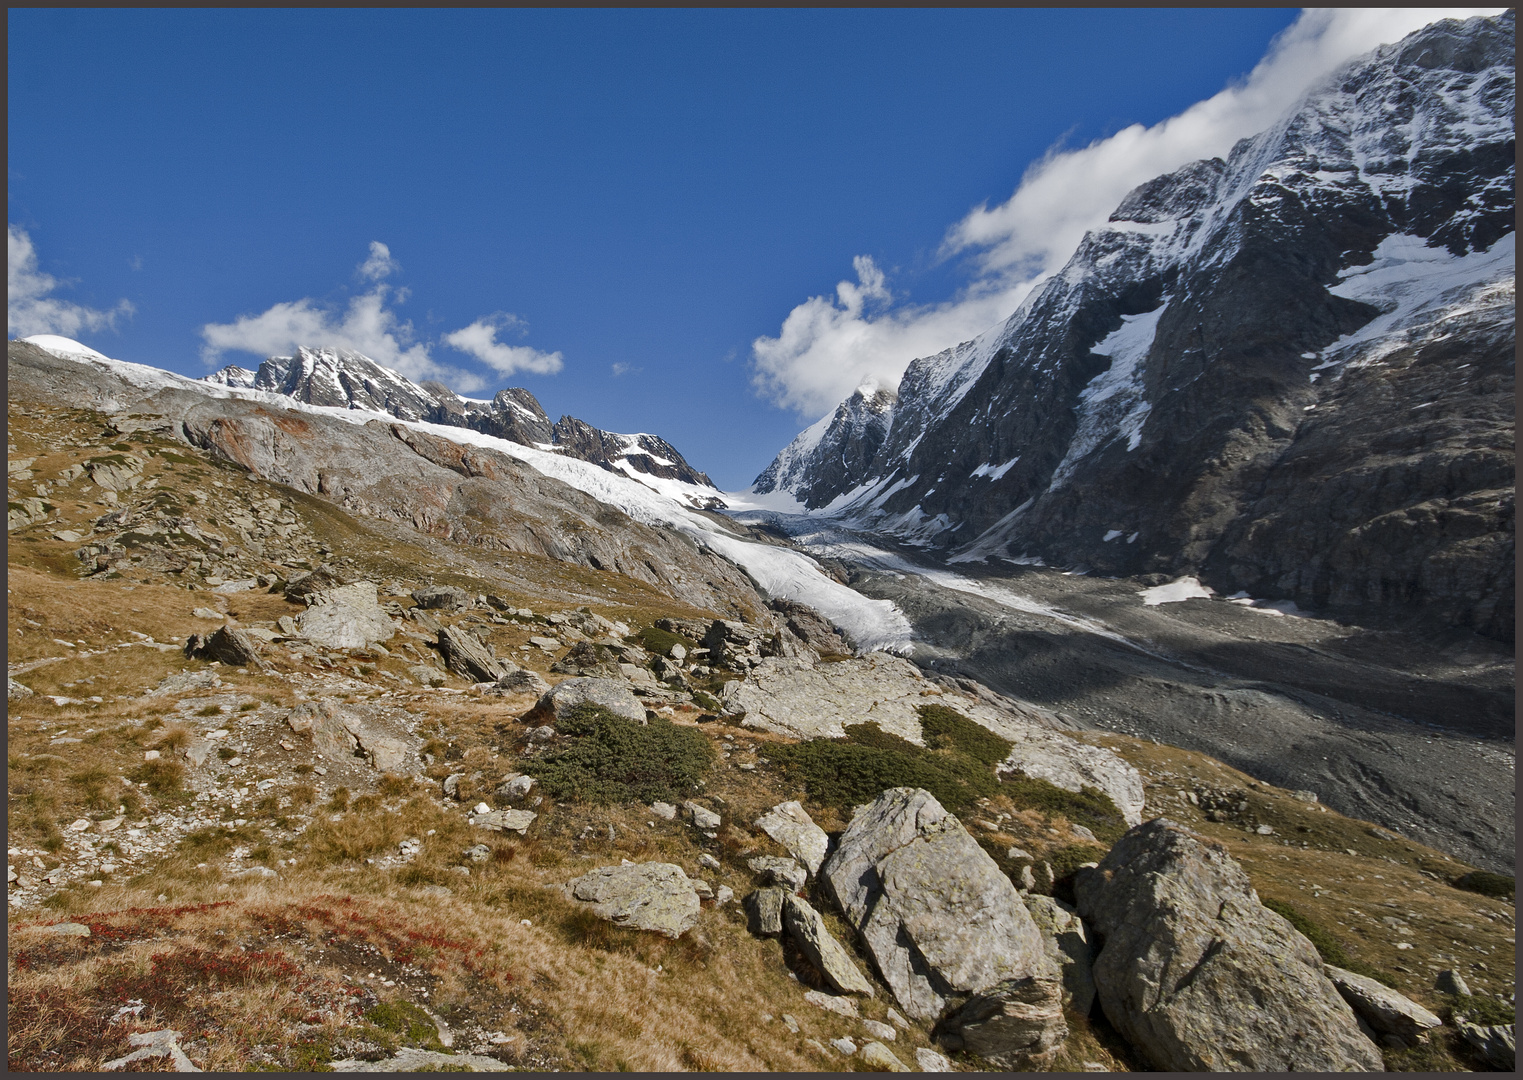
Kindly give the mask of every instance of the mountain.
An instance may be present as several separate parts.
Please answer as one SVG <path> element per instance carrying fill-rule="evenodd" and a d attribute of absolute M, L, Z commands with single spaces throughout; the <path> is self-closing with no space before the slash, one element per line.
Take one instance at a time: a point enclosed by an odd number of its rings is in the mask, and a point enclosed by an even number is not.
<path fill-rule="evenodd" d="M 302 347 L 291 357 L 270 357 L 254 372 L 232 365 L 206 377 L 207 382 L 282 394 L 309 404 L 385 412 L 404 420 L 424 421 L 468 428 L 530 447 L 559 451 L 614 471 L 677 480 L 700 487 L 715 488 L 708 476 L 692 467 L 673 446 L 658 436 L 646 434 L 623 435 L 600 430 L 567 415 L 553 425 L 535 397 L 525 388 L 500 390 L 490 402 L 460 397 L 439 382 L 427 381 L 417 384 L 353 350 Z M 709 509 L 724 507 L 717 496 L 706 501 Z"/>
<path fill-rule="evenodd" d="M 858 393 L 792 443 L 755 482 L 755 492 L 786 491 L 807 508 L 962 559 L 1036 561 L 1110 574 L 1197 573 L 1216 588 L 1353 613 L 1419 612 L 1510 641 L 1514 606 L 1514 15 L 1438 22 L 1350 63 L 1303 97 L 1277 124 L 1230 151 L 1142 184 L 1008 320 L 974 340 L 910 364 L 892 400 Z"/>

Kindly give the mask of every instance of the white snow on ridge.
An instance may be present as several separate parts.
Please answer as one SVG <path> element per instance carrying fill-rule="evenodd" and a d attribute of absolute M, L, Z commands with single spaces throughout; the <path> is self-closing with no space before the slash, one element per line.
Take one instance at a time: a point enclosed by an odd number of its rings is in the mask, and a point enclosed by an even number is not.
<path fill-rule="evenodd" d="M 400 419 L 388 413 L 359 409 L 310 405 L 281 394 L 204 382 L 153 367 L 111 359 L 72 340 L 49 335 L 25 339 L 63 359 L 99 367 L 139 388 L 189 391 L 209 397 L 251 400 L 294 411 L 318 414 L 361 425 L 374 420 L 403 425 L 460 444 L 475 445 L 501 452 L 616 508 L 645 525 L 675 529 L 746 570 L 767 594 L 807 603 L 846 632 L 862 651 L 885 650 L 907 655 L 913 651 L 910 622 L 891 601 L 871 599 L 829 578 L 814 559 L 797 550 L 745 540 L 688 507 L 714 497 L 715 490 L 644 474 L 639 481 L 578 459 L 535 449 L 466 428 Z"/>
<path fill-rule="evenodd" d="M 1156 606 L 1167 603 L 1183 602 L 1193 598 L 1201 598 L 1208 599 L 1214 595 L 1213 590 L 1203 585 L 1196 577 L 1186 576 L 1169 583 L 1139 591 L 1144 606 Z"/>
<path fill-rule="evenodd" d="M 1018 455 L 1001 465 L 997 466 L 986 464 L 981 465 L 970 473 L 970 477 L 986 477 L 993 481 L 1001 480 L 1020 459 Z"/>

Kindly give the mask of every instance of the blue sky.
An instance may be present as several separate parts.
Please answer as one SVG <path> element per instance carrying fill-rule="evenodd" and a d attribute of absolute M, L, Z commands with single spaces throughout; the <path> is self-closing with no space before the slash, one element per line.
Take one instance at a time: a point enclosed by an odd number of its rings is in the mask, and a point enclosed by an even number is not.
<path fill-rule="evenodd" d="M 1285 97 L 1340 55 L 1404 33 L 1289 10 L 637 11 L 11 11 L 9 15 L 8 207 L 14 336 L 18 271 L 52 327 L 112 356 L 203 376 L 210 356 L 252 367 L 284 337 L 323 332 L 373 344 L 375 358 L 485 396 L 506 385 L 528 386 L 553 417 L 567 412 L 610 430 L 660 432 L 726 489 L 746 485 L 795 434 L 863 379 L 893 380 L 913 353 L 952 345 L 1007 314 L 1023 291 L 1066 257 L 1085 221 L 1133 183 L 1257 130 Z M 1213 96 L 1238 108 L 1229 121 L 1167 122 Z M 1077 175 L 1043 205 L 1040 179 L 1059 184 L 1054 160 Z M 1125 157 L 1128 130 L 1164 149 Z"/>

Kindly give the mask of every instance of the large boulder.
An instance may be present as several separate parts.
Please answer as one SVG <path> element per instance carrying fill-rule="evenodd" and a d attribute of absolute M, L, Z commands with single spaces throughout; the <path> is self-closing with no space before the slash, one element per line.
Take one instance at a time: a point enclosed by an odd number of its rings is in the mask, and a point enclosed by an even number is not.
<path fill-rule="evenodd" d="M 1075 908 L 1053 897 L 1032 893 L 1024 897 L 1027 908 L 1041 933 L 1045 950 L 1061 971 L 1063 1004 L 1071 1006 L 1079 1015 L 1088 1015 L 1094 1000 L 1095 990 L 1092 974 L 1093 955 L 1087 932 Z"/>
<path fill-rule="evenodd" d="M 1104 941 L 1092 968 L 1099 1000 L 1109 1022 L 1160 1071 L 1381 1071 L 1382 1057 L 1328 977 L 1316 949 L 1283 918 L 1262 905 L 1245 872 L 1221 846 L 1163 817 L 1128 831 L 1095 869 L 1079 873 L 1075 883 L 1079 911 Z"/>
<path fill-rule="evenodd" d="M 1419 1004 L 1375 980 L 1332 965 L 1324 965 L 1324 970 L 1344 999 L 1363 1020 L 1379 1034 L 1391 1037 L 1407 1045 L 1414 1044 L 1430 1030 L 1443 1024 L 1440 1018 Z"/>
<path fill-rule="evenodd" d="M 922 1019 L 939 1017 L 950 996 L 975 993 L 1010 979 L 1049 978 L 1056 998 L 1059 974 L 1044 950 L 1041 935 L 1012 883 L 958 822 L 924 789 L 894 788 L 858 811 L 819 874 L 825 890 L 861 935 L 876 966 L 906 1014 Z"/>
<path fill-rule="evenodd" d="M 809 961 L 823 976 L 832 988 L 843 994 L 861 994 L 871 997 L 876 995 L 871 984 L 848 952 L 830 932 L 821 915 L 805 900 L 789 893 L 783 897 L 782 908 L 783 925 Z"/>
<path fill-rule="evenodd" d="M 471 595 L 463 589 L 446 586 L 425 586 L 412 592 L 411 596 L 418 608 L 429 610 L 453 611 L 471 607 L 473 603 Z"/>
<path fill-rule="evenodd" d="M 567 654 L 551 666 L 550 670 L 555 673 L 575 676 L 616 679 L 621 676 L 619 656 L 607 647 L 590 641 L 581 641 L 573 644 Z"/>
<path fill-rule="evenodd" d="M 455 627 L 443 627 L 438 631 L 437 644 L 440 654 L 448 668 L 458 674 L 475 682 L 496 682 L 509 672 L 510 667 L 496 657 L 493 650 L 470 633 Z"/>
<path fill-rule="evenodd" d="M 810 817 L 797 800 L 776 805 L 755 822 L 756 827 L 780 844 L 813 875 L 818 874 L 828 849 L 828 836 Z"/>
<path fill-rule="evenodd" d="M 540 723 L 557 721 L 567 713 L 583 704 L 598 705 L 617 715 L 642 724 L 647 722 L 644 707 L 634 695 L 628 684 L 619 679 L 571 678 L 558 684 L 542 695 L 532 710 L 524 716 L 525 722 Z"/>
<path fill-rule="evenodd" d="M 298 703 L 287 717 L 287 723 L 293 732 L 310 735 L 317 751 L 336 763 L 350 763 L 360 757 L 378 771 L 392 773 L 409 771 L 416 762 L 415 740 L 396 731 L 388 730 L 388 726 L 328 701 Z"/>
<path fill-rule="evenodd" d="M 1078 792 L 1084 787 L 1094 787 L 1105 793 L 1116 806 L 1128 827 L 1141 824 L 1144 805 L 1144 786 L 1138 770 L 1110 750 L 1082 743 L 1061 733 L 1032 726 L 1015 744 L 1009 755 L 996 769 L 1001 774 L 1019 772 L 1033 779 L 1045 780 L 1064 790 Z"/>
<path fill-rule="evenodd" d="M 219 662 L 233 666 L 250 666 L 260 669 L 268 667 L 258 654 L 255 639 L 245 630 L 225 625 L 209 635 L 190 635 L 184 647 L 184 653 L 189 657 Z"/>
<path fill-rule="evenodd" d="M 284 589 L 285 597 L 291 601 L 310 605 L 314 597 L 352 582 L 353 578 L 345 575 L 339 570 L 326 564 L 310 572 L 296 576 L 287 582 Z"/>
<path fill-rule="evenodd" d="M 1045 976 L 1006 980 L 971 997 L 937 1026 L 936 1037 L 950 1049 L 965 1050 L 1003 1069 L 1028 1071 L 1049 1065 L 1069 1032 L 1062 1014 L 1060 982 L 1054 978 Z"/>
<path fill-rule="evenodd" d="M 663 862 L 601 867 L 568 883 L 569 892 L 575 899 L 592 904 L 593 913 L 620 926 L 657 932 L 674 939 L 695 926 L 700 909 L 700 902 L 691 882 L 681 867 Z"/>
<path fill-rule="evenodd" d="M 333 649 L 363 648 L 392 637 L 395 629 L 391 619 L 379 605 L 377 588 L 373 582 L 363 581 L 308 594 L 309 608 L 296 618 L 299 634 L 314 644 Z"/>
<path fill-rule="evenodd" d="M 851 645 L 830 622 L 814 609 L 799 602 L 783 598 L 769 600 L 768 607 L 777 614 L 787 630 L 816 653 L 823 655 L 850 656 L 854 651 Z"/>

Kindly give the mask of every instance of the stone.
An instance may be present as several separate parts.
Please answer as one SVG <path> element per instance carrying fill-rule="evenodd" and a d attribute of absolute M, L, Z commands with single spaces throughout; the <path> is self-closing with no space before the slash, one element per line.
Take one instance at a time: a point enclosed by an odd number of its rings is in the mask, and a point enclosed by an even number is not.
<path fill-rule="evenodd" d="M 719 885 L 715 891 L 714 897 L 716 904 L 721 905 L 729 903 L 734 897 L 734 890 L 730 887 L 726 885 Z"/>
<path fill-rule="evenodd" d="M 391 1057 L 377 1061 L 347 1059 L 332 1061 L 329 1065 L 334 1072 L 402 1072 L 483 1071 L 512 1071 L 513 1067 L 491 1056 L 466 1053 L 449 1053 L 404 1047 Z"/>
<path fill-rule="evenodd" d="M 216 621 L 223 621 L 226 617 L 224 613 L 204 607 L 197 607 L 193 609 L 192 614 L 195 618 Z"/>
<path fill-rule="evenodd" d="M 1025 893 L 1031 893 L 1036 887 L 1036 882 L 1032 866 L 1028 864 L 1020 867 L 1018 876 L 1020 890 Z"/>
<path fill-rule="evenodd" d="M 1069 827 L 1072 834 L 1084 841 L 1091 843 L 1099 843 L 1098 837 L 1089 829 L 1083 825 L 1071 823 Z"/>
<path fill-rule="evenodd" d="M 926 1048 L 917 1048 L 914 1055 L 917 1064 L 923 1072 L 950 1072 L 955 1071 L 951 1061 L 943 1055 L 933 1050 Z"/>
<path fill-rule="evenodd" d="M 309 608 L 296 617 L 297 633 L 319 647 L 334 649 L 359 649 L 390 638 L 396 633 L 391 617 L 378 605 L 376 584 L 368 581 L 339 586 L 309 594 Z"/>
<path fill-rule="evenodd" d="M 255 640 L 244 630 L 229 626 L 223 626 L 210 635 L 191 635 L 187 640 L 184 650 L 186 656 L 210 661 L 214 660 L 233 666 L 251 666 L 263 670 L 268 667 L 258 655 Z"/>
<path fill-rule="evenodd" d="M 1003 981 L 972 996 L 967 1002 L 936 1026 L 938 1039 L 953 1050 L 964 1050 L 1004 1069 L 1029 1070 L 1049 1065 L 1068 1033 L 1062 1010 L 1060 981 L 1052 977 L 1026 977 Z"/>
<path fill-rule="evenodd" d="M 1471 992 L 1465 980 L 1458 972 L 1451 969 L 1440 970 L 1435 978 L 1434 989 L 1438 992 L 1451 995 L 1470 996 Z"/>
<path fill-rule="evenodd" d="M 748 859 L 748 866 L 761 877 L 764 883 L 782 886 L 790 892 L 796 892 L 803 888 L 807 881 L 807 873 L 795 860 L 771 856 L 759 856 Z"/>
<path fill-rule="evenodd" d="M 714 897 L 714 892 L 712 886 L 707 882 L 701 879 L 690 879 L 693 890 L 699 896 L 700 900 L 712 900 Z"/>
<path fill-rule="evenodd" d="M 869 1041 L 861 1048 L 858 1061 L 858 1069 L 872 1071 L 890 1071 L 894 1072 L 911 1071 L 888 1048 L 878 1041 Z"/>
<path fill-rule="evenodd" d="M 576 676 L 606 678 L 620 678 L 621 674 L 617 655 L 610 649 L 590 641 L 576 642 L 567 654 L 551 666 L 550 670 L 556 673 Z"/>
<path fill-rule="evenodd" d="M 848 1038 L 842 1037 L 836 1039 L 830 1040 L 830 1046 L 844 1056 L 852 1056 L 856 1053 L 858 1048 L 854 1042 Z"/>
<path fill-rule="evenodd" d="M 188 692 L 192 690 L 221 686 L 221 679 L 214 671 L 187 671 L 168 676 L 159 682 L 154 689 L 148 692 L 145 696 L 163 696 Z"/>
<path fill-rule="evenodd" d="M 538 697 L 551 690 L 550 684 L 536 672 L 523 668 L 515 668 L 497 680 L 496 687 L 498 692 L 519 694 L 531 693 Z"/>
<path fill-rule="evenodd" d="M 696 924 L 700 908 L 699 899 L 686 875 L 679 866 L 663 863 L 645 863 L 601 867 L 569 883 L 571 894 L 578 900 L 591 903 L 595 914 L 620 926 L 657 932 L 672 938 L 678 937 Z"/>
<path fill-rule="evenodd" d="M 683 803 L 683 807 L 693 826 L 702 830 L 713 830 L 719 828 L 721 821 L 721 816 L 690 800 Z"/>
<path fill-rule="evenodd" d="M 527 798 L 538 782 L 533 777 L 521 774 L 513 774 L 504 780 L 495 790 L 495 794 L 499 797 L 515 801 Z"/>
<path fill-rule="evenodd" d="M 875 997 L 874 988 L 847 951 L 830 932 L 819 913 L 805 900 L 788 893 L 783 899 L 783 925 L 807 958 L 834 989 L 843 994 L 860 994 Z"/>
<path fill-rule="evenodd" d="M 827 994 L 817 990 L 810 990 L 805 992 L 804 997 L 806 1001 L 822 1009 L 850 1019 L 860 1019 L 858 1007 L 854 999 L 847 997 L 840 997 Z"/>
<path fill-rule="evenodd" d="M 461 780 L 466 778 L 466 774 L 462 773 L 453 773 L 446 777 L 443 782 L 442 789 L 445 795 L 458 801 L 460 797 L 460 789 L 459 785 Z"/>
<path fill-rule="evenodd" d="M 339 587 L 353 580 L 331 566 L 323 565 L 310 572 L 297 575 L 286 582 L 284 594 L 289 601 L 306 605 L 311 604 L 313 596 Z"/>
<path fill-rule="evenodd" d="M 34 692 L 28 687 L 12 679 L 8 678 L 8 686 L 7 697 L 8 701 L 22 699 L 33 696 Z"/>
<path fill-rule="evenodd" d="M 539 635 L 528 638 L 529 644 L 545 651 L 552 652 L 557 651 L 561 646 L 561 641 L 557 638 Z"/>
<path fill-rule="evenodd" d="M 1462 1038 L 1479 1052 L 1489 1065 L 1500 1071 L 1514 1071 L 1516 1067 L 1515 1027 L 1511 1025 L 1480 1025 L 1462 1020 L 1458 1025 L 1458 1031 Z"/>
<path fill-rule="evenodd" d="M 128 1035 L 129 1045 L 139 1048 L 124 1056 L 104 1063 L 100 1068 L 104 1071 L 116 1071 L 131 1063 L 154 1057 L 169 1057 L 177 1072 L 202 1072 L 191 1061 L 179 1044 L 181 1032 L 165 1029 L 151 1032 L 135 1032 Z"/>
<path fill-rule="evenodd" d="M 1326 963 L 1323 970 L 1353 1011 L 1381 1035 L 1394 1035 L 1407 1044 L 1415 1044 L 1428 1030 L 1442 1025 L 1441 1019 L 1417 1003 L 1375 980 Z"/>
<path fill-rule="evenodd" d="M 387 732 L 376 723 L 326 699 L 321 702 L 303 702 L 293 708 L 286 721 L 291 730 L 299 734 L 309 734 L 317 751 L 335 762 L 348 762 L 357 757 L 364 758 L 376 771 L 392 773 L 406 770 L 417 754 L 411 736 L 404 737 Z"/>
<path fill-rule="evenodd" d="M 1045 950 L 1060 970 L 1063 987 L 1063 1004 L 1071 1006 L 1079 1015 L 1088 1015 L 1095 996 L 1095 988 L 1091 971 L 1093 958 L 1087 932 L 1075 908 L 1055 898 L 1032 893 L 1024 898 L 1028 910 L 1042 935 Z"/>
<path fill-rule="evenodd" d="M 659 801 L 651 804 L 650 808 L 653 815 L 664 820 L 671 821 L 675 819 L 677 812 L 677 808 L 671 804 Z"/>
<path fill-rule="evenodd" d="M 756 890 L 747 897 L 744 903 L 748 916 L 748 928 L 751 933 L 760 936 L 777 936 L 783 932 L 782 909 L 786 891 L 780 888 L 770 887 Z"/>
<path fill-rule="evenodd" d="M 928 1019 L 940 1016 L 950 994 L 974 993 L 1008 979 L 1042 975 L 1058 986 L 1058 972 L 1044 950 L 1041 934 L 1011 882 L 955 818 L 924 789 L 893 788 L 856 812 L 820 873 L 823 889 L 861 936 L 880 974 L 892 989 L 898 1004 L 911 1018 Z"/>
<path fill-rule="evenodd" d="M 1262 905 L 1245 872 L 1223 847 L 1166 818 L 1157 818 L 1126 833 L 1094 869 L 1080 871 L 1074 879 L 1078 910 L 1103 941 L 1092 968 L 1098 999 L 1110 1023 L 1160 1071 L 1367 1071 L 1383 1069 L 1381 1054 L 1359 1029 L 1354 1013 L 1328 978 L 1316 949 L 1283 918 Z"/>
<path fill-rule="evenodd" d="M 888 1042 L 896 1041 L 897 1032 L 893 1025 L 869 1019 L 863 1019 L 862 1024 L 865 1030 L 877 1039 Z"/>
<path fill-rule="evenodd" d="M 798 801 L 791 801 L 776 805 L 756 821 L 755 825 L 787 850 L 796 859 L 806 867 L 810 875 L 817 875 L 827 853 L 828 840 L 824 830 L 814 823 Z"/>
<path fill-rule="evenodd" d="M 909 1021 L 905 1018 L 896 1010 L 890 1007 L 886 1012 L 886 1016 L 891 1023 L 900 1029 L 907 1030 L 910 1026 Z"/>
<path fill-rule="evenodd" d="M 84 924 L 72 922 L 64 922 L 36 928 L 38 932 L 58 936 L 87 938 L 91 936 L 90 928 Z"/>
<path fill-rule="evenodd" d="M 718 860 L 708 853 L 701 853 L 698 857 L 697 861 L 700 867 L 714 871 L 721 871 L 722 865 Z"/>
<path fill-rule="evenodd" d="M 425 586 L 412 592 L 411 597 L 419 608 L 427 610 L 456 611 L 472 607 L 472 596 L 465 590 L 447 586 Z"/>
<path fill-rule="evenodd" d="M 475 821 L 475 826 L 496 831 L 510 831 L 525 835 L 529 827 L 538 816 L 534 811 L 510 809 L 499 811 L 490 811 L 485 814 L 478 815 Z"/>
<path fill-rule="evenodd" d="M 463 856 L 473 862 L 480 863 L 485 861 L 491 857 L 491 850 L 486 844 L 478 844 L 463 851 Z"/>
<path fill-rule="evenodd" d="M 490 646 L 484 644 L 472 634 L 455 627 L 442 627 L 438 632 L 437 643 L 440 654 L 449 670 L 474 681 L 494 683 L 508 673 L 506 667 L 495 655 Z"/>
<path fill-rule="evenodd" d="M 523 719 L 527 723 L 549 720 L 558 721 L 570 711 L 584 704 L 598 705 L 617 715 L 642 725 L 646 723 L 645 710 L 626 683 L 618 679 L 570 678 L 558 684 L 545 693 Z"/>

